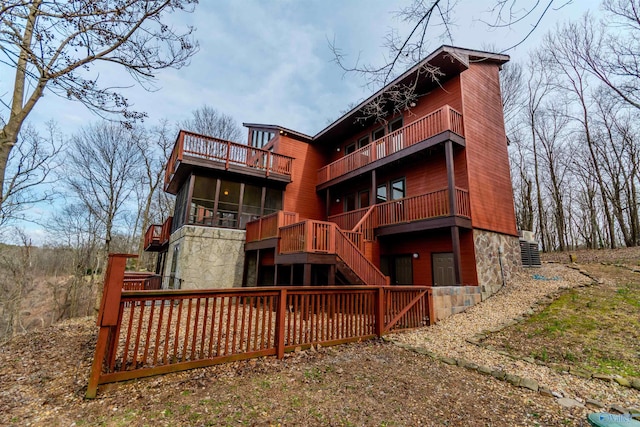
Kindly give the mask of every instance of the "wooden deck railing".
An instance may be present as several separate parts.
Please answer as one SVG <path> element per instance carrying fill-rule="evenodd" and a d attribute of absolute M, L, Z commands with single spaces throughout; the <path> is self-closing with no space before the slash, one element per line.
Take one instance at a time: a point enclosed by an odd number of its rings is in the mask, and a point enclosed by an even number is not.
<path fill-rule="evenodd" d="M 145 249 L 149 248 L 153 246 L 160 246 L 164 245 L 168 243 L 170 238 L 172 221 L 173 217 L 168 217 L 163 224 L 151 224 L 145 233 L 144 242 L 144 247 Z"/>
<path fill-rule="evenodd" d="M 462 115 L 447 105 L 395 131 L 390 133 L 318 170 L 317 183 L 319 185 L 362 167 L 443 132 L 448 130 L 464 137 L 463 130 Z"/>
<path fill-rule="evenodd" d="M 374 205 L 370 207 L 328 217 L 328 221 L 336 223 L 341 228 L 348 227 L 356 218 L 360 219 L 350 231 L 362 233 L 365 240 L 374 240 L 373 230 L 378 227 L 450 215 L 450 208 L 449 193 L 447 189 L 440 190 L 412 197 L 408 197 Z M 456 215 L 468 218 L 471 217 L 468 191 L 460 188 L 456 188 Z"/>
<path fill-rule="evenodd" d="M 367 213 L 370 207 L 367 207 L 359 209 L 329 216 L 328 221 L 336 223 L 341 230 L 353 230 L 354 228 L 361 220 Z"/>
<path fill-rule="evenodd" d="M 266 177 L 273 173 L 291 176 L 293 159 L 294 158 L 250 146 L 181 130 L 167 164 L 165 179 L 165 187 L 168 185 L 179 165 L 183 160 L 185 155 L 208 160 L 221 164 L 227 169 L 232 165 L 241 166 L 263 171 Z"/>
<path fill-rule="evenodd" d="M 346 233 L 339 229 L 335 223 L 310 220 L 306 220 L 301 222 L 280 228 L 280 241 L 279 252 L 283 254 L 299 253 L 303 252 L 336 254 L 363 282 L 369 285 L 383 285 L 388 284 L 388 278 L 370 261 L 366 257 L 363 252 L 363 247 L 361 243 L 360 233 Z"/>
<path fill-rule="evenodd" d="M 123 283 L 123 290 L 129 291 L 140 290 L 156 290 L 161 289 L 162 281 L 162 276 L 153 273 L 141 272 L 125 272 Z"/>
<path fill-rule="evenodd" d="M 274 237 L 278 237 L 278 229 L 281 227 L 299 222 L 299 214 L 297 213 L 283 211 L 279 211 L 274 213 L 257 219 L 246 224 L 246 242 L 252 242 Z"/>
<path fill-rule="evenodd" d="M 249 358 L 272 355 L 282 358 L 285 352 L 318 344 L 328 346 L 380 336 L 388 332 L 432 324 L 432 299 L 429 287 L 387 287 L 365 286 L 331 287 L 285 287 L 187 290 L 123 291 L 124 269 L 128 255 L 111 255 L 109 260 L 98 321 L 99 331 L 86 397 L 95 397 L 100 384 L 178 371 Z"/>

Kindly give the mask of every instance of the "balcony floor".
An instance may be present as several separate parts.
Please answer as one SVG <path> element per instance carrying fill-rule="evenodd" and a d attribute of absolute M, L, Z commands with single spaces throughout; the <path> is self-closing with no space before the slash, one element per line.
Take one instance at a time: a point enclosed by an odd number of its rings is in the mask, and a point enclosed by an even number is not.
<path fill-rule="evenodd" d="M 445 217 L 432 218 L 408 222 L 382 226 L 375 229 L 375 236 L 384 236 L 421 231 L 448 228 L 454 226 L 470 229 L 472 228 L 471 220 L 469 218 L 458 216 L 449 216 Z"/>
<path fill-rule="evenodd" d="M 432 137 L 428 138 L 421 142 L 412 145 L 357 169 L 351 171 L 338 177 L 316 186 L 316 191 L 320 191 L 359 176 L 363 174 L 379 168 L 420 152 L 431 148 L 448 140 L 450 140 L 461 147 L 466 147 L 465 138 L 458 135 L 450 131 L 446 131 Z"/>

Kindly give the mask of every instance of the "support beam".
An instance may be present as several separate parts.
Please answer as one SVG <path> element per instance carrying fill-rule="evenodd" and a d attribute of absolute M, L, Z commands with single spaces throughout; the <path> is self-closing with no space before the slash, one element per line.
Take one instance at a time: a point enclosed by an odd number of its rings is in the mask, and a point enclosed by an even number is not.
<path fill-rule="evenodd" d="M 456 215 L 457 213 L 455 186 L 455 173 L 453 153 L 453 144 L 451 140 L 447 140 L 445 143 L 445 155 L 447 175 L 448 186 L 449 200 L 449 205 L 450 215 Z"/>
<path fill-rule="evenodd" d="M 330 264 L 329 267 L 328 280 L 328 284 L 329 286 L 333 286 L 337 284 L 335 283 L 336 269 L 336 265 L 334 264 Z"/>
<path fill-rule="evenodd" d="M 329 219 L 328 218 L 330 215 L 330 204 L 331 200 L 330 193 L 330 188 L 327 188 L 326 191 L 326 214 L 325 218 Z"/>
<path fill-rule="evenodd" d="M 303 282 L 303 286 L 311 286 L 311 268 L 312 264 L 306 263 L 304 265 Z"/>
<path fill-rule="evenodd" d="M 276 286 L 278 285 L 278 272 L 279 266 L 278 264 L 274 264 L 274 280 L 273 285 Z"/>
<path fill-rule="evenodd" d="M 373 169 L 371 175 L 371 192 L 370 201 L 369 205 L 371 206 L 377 203 L 377 180 L 376 171 L 377 170 Z"/>
<path fill-rule="evenodd" d="M 256 286 L 260 286 L 259 278 L 260 262 L 260 250 L 259 248 L 256 252 L 256 263 L 255 270 Z"/>
<path fill-rule="evenodd" d="M 456 285 L 462 285 L 462 277 L 461 254 L 460 244 L 459 229 L 458 225 L 451 227 L 451 232 L 453 255 L 455 282 Z"/>

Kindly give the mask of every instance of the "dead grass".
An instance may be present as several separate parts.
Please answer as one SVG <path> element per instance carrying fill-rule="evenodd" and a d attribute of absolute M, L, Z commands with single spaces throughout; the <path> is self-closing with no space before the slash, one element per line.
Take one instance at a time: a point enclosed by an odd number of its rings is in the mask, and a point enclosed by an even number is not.
<path fill-rule="evenodd" d="M 576 367 L 595 373 L 640 377 L 640 275 L 627 268 L 610 265 L 596 264 L 589 264 L 581 266 L 596 277 L 603 278 L 603 283 L 595 286 L 570 290 L 562 294 L 545 309 L 531 316 L 521 323 L 491 335 L 485 342 L 519 357 L 532 357 L 547 363 L 558 364 Z"/>

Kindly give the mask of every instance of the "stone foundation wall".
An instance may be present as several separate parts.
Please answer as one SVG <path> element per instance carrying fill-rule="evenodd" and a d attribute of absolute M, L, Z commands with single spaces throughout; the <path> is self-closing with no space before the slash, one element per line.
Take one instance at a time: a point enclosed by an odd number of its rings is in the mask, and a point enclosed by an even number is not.
<path fill-rule="evenodd" d="M 476 229 L 473 232 L 478 283 L 482 293 L 482 301 L 497 292 L 510 277 L 516 271 L 522 267 L 519 241 L 518 237 L 512 236 Z M 502 263 L 502 269 L 500 265 L 500 260 Z"/>
<path fill-rule="evenodd" d="M 434 318 L 436 322 L 441 320 L 451 315 L 462 312 L 481 301 L 481 290 L 479 286 L 453 286 L 441 287 L 433 287 L 433 296 Z"/>
<path fill-rule="evenodd" d="M 178 246 L 178 253 L 176 263 L 174 287 L 184 289 L 197 289 L 238 287 L 242 286 L 242 279 L 244 256 L 245 230 L 239 230 L 186 225 L 182 227 L 171 235 L 164 275 L 163 288 L 168 287 L 174 258 L 174 250 Z"/>

